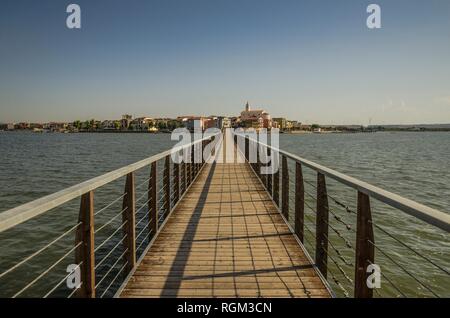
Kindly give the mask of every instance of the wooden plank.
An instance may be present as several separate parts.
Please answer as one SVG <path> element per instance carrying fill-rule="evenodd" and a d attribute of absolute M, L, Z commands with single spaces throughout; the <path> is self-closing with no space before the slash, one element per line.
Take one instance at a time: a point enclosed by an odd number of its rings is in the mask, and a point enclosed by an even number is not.
<path fill-rule="evenodd" d="M 170 156 L 166 156 L 165 160 L 164 171 L 163 183 L 164 191 L 164 203 L 163 205 L 164 215 L 163 219 L 167 216 L 170 211 L 171 207 L 170 197 L 171 195 L 171 186 L 170 165 Z"/>
<path fill-rule="evenodd" d="M 284 217 L 285 217 L 287 221 L 289 218 L 289 175 L 287 159 L 285 156 L 282 156 L 282 213 Z"/>
<path fill-rule="evenodd" d="M 150 209 L 149 218 L 150 220 L 149 225 L 149 229 L 153 234 L 154 236 L 157 232 L 158 231 L 157 200 L 158 202 L 157 193 L 157 164 L 158 163 L 154 162 L 151 165 L 151 170 L 149 184 L 149 197 Z"/>
<path fill-rule="evenodd" d="M 131 172 L 126 176 L 125 193 L 123 200 L 122 210 L 123 210 L 122 222 L 126 223 L 123 227 L 123 235 L 127 237 L 123 240 L 124 249 L 127 249 L 127 253 L 125 254 L 127 272 L 130 272 L 134 267 L 136 263 L 136 254 L 135 219 L 135 187 L 134 189 L 135 179 L 134 172 Z"/>
<path fill-rule="evenodd" d="M 330 293 L 310 260 L 304 253 L 293 234 L 281 216 L 270 197 L 254 172 L 255 165 L 229 163 L 221 164 L 216 163 L 205 165 L 181 201 L 174 210 L 150 248 L 121 292 L 121 297 L 329 297 Z"/>
<path fill-rule="evenodd" d="M 295 191 L 295 232 L 299 239 L 303 244 L 304 240 L 304 184 L 301 164 L 297 162 L 296 165 Z"/>
<path fill-rule="evenodd" d="M 319 173 L 317 175 L 317 205 L 316 228 L 316 242 L 315 261 L 317 266 L 322 274 L 326 278 L 327 276 L 327 270 L 328 248 L 328 227 L 329 219 L 328 200 L 325 177 L 323 174 Z"/>
<path fill-rule="evenodd" d="M 191 171 L 190 169 L 191 174 L 190 178 L 191 184 L 195 177 L 195 149 L 194 144 L 191 148 L 191 161 L 190 165 Z"/>
<path fill-rule="evenodd" d="M 375 255 L 374 244 L 375 243 L 372 222 L 370 203 L 370 197 L 363 193 L 358 192 L 357 211 L 357 224 L 355 262 L 355 283 L 354 294 L 355 298 L 373 298 L 373 289 L 369 288 L 366 282 L 370 272 L 368 273 L 366 269 L 370 264 L 374 264 L 375 260 L 374 259 Z"/>
<path fill-rule="evenodd" d="M 179 201 L 180 195 L 180 164 L 176 163 L 175 162 L 173 166 L 174 182 L 174 203 L 176 203 Z"/>
<path fill-rule="evenodd" d="M 90 298 L 95 298 L 95 264 L 94 243 L 95 245 L 94 236 L 94 195 L 92 190 L 81 197 L 79 216 L 78 221 L 83 223 L 77 228 L 75 245 L 82 244 L 76 249 L 75 258 L 75 264 L 80 264 L 81 280 L 82 283 L 77 293 L 79 297 Z"/>
<path fill-rule="evenodd" d="M 270 196 L 273 197 L 272 188 L 273 174 L 271 173 L 267 175 L 267 190 Z M 269 148 L 267 148 L 267 153 L 270 159 L 271 153 L 271 149 Z M 272 163 L 269 164 L 272 165 Z"/>
<path fill-rule="evenodd" d="M 186 168 L 186 163 L 183 161 L 181 164 L 181 194 L 182 196 L 185 192 L 187 187 Z"/>

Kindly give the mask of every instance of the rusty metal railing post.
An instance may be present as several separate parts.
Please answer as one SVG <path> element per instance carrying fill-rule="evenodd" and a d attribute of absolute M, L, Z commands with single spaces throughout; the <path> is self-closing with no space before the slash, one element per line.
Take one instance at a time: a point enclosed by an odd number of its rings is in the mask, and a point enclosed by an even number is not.
<path fill-rule="evenodd" d="M 245 158 L 248 162 L 249 160 L 249 137 L 246 136 L 245 139 Z"/>
<path fill-rule="evenodd" d="M 295 232 L 299 239 L 303 243 L 304 241 L 304 184 L 302 171 L 302 167 L 300 163 L 296 161 L 296 166 L 295 189 Z"/>
<path fill-rule="evenodd" d="M 356 250 L 355 255 L 355 283 L 354 294 L 355 298 L 373 298 L 373 290 L 367 286 L 367 279 L 370 273 L 367 273 L 367 267 L 374 262 L 375 251 L 374 250 L 374 236 L 371 213 L 370 200 L 369 196 L 363 193 L 358 191 L 357 212 Z"/>
<path fill-rule="evenodd" d="M 204 153 L 205 144 L 206 140 L 202 140 L 201 145 L 201 166 L 203 166 L 205 162 Z"/>
<path fill-rule="evenodd" d="M 273 173 L 269 173 L 271 174 L 267 174 L 267 189 L 271 197 L 273 197 L 272 188 Z M 271 149 L 269 148 L 268 147 L 267 152 L 270 159 L 271 153 Z M 269 163 L 272 167 L 273 162 L 269 162 Z"/>
<path fill-rule="evenodd" d="M 157 203 L 157 162 L 153 162 L 151 165 L 148 196 L 150 207 L 149 220 L 150 218 L 149 226 L 149 230 L 152 231 L 153 235 L 157 234 L 158 228 L 158 215 L 157 210 L 158 212 Z"/>
<path fill-rule="evenodd" d="M 201 155 L 202 149 L 202 145 L 203 144 L 199 143 L 197 145 L 197 156 L 198 154 L 197 161 L 198 161 L 197 164 L 197 168 L 196 175 L 198 174 L 202 165 L 202 153 Z"/>
<path fill-rule="evenodd" d="M 289 176 L 288 165 L 286 156 L 282 156 L 282 213 L 286 219 L 287 221 L 289 218 Z"/>
<path fill-rule="evenodd" d="M 191 184 L 195 177 L 195 148 L 193 144 L 191 147 L 191 158 L 190 171 L 191 175 L 190 176 L 190 182 Z"/>
<path fill-rule="evenodd" d="M 171 193 L 170 166 L 170 155 L 169 155 L 165 157 L 164 177 L 163 183 L 164 185 L 164 194 L 165 192 L 164 199 L 164 206 L 165 212 L 163 219 L 165 219 L 170 211 L 170 199 Z"/>
<path fill-rule="evenodd" d="M 180 168 L 178 163 L 174 163 L 173 167 L 174 181 L 174 203 L 178 202 L 180 197 Z"/>
<path fill-rule="evenodd" d="M 263 174 L 261 170 L 263 166 L 262 159 L 260 158 L 264 158 L 266 157 L 266 149 L 262 146 L 258 144 L 258 155 L 260 160 L 258 161 L 259 163 L 259 168 L 260 178 L 262 183 L 266 188 L 267 184 L 267 174 Z M 264 152 L 264 156 L 262 157 L 262 155 Z M 266 165 L 265 163 L 264 166 Z"/>
<path fill-rule="evenodd" d="M 262 181 L 261 166 L 261 161 L 260 148 L 258 144 L 259 143 L 255 143 L 256 157 L 256 162 L 255 166 L 257 175 L 260 180 Z"/>
<path fill-rule="evenodd" d="M 328 244 L 328 231 L 329 213 L 328 200 L 325 177 L 322 173 L 318 172 L 317 177 L 317 207 L 316 230 L 316 244 L 315 261 L 317 266 L 322 274 L 326 278 L 327 276 L 327 266 Z"/>
<path fill-rule="evenodd" d="M 125 194 L 123 201 L 122 208 L 123 212 L 122 221 L 126 223 L 123 229 L 124 235 L 126 235 L 124 241 L 124 245 L 128 250 L 125 257 L 128 262 L 126 268 L 129 273 L 134 267 L 136 263 L 136 248 L 135 225 L 135 187 L 134 189 L 135 180 L 134 171 L 126 175 Z"/>
<path fill-rule="evenodd" d="M 181 195 L 182 193 L 183 195 L 186 190 L 187 185 L 186 182 L 187 182 L 186 175 L 186 163 L 183 161 L 181 164 Z"/>
<path fill-rule="evenodd" d="M 191 164 L 192 163 L 188 162 L 186 164 L 186 189 L 187 189 L 191 182 Z"/>
<path fill-rule="evenodd" d="M 81 281 L 82 283 L 78 292 L 78 297 L 95 298 L 96 293 L 95 288 L 95 264 L 94 243 L 95 245 L 94 236 L 94 196 L 93 191 L 91 191 L 82 195 L 80 205 L 79 217 L 78 221 L 83 223 L 77 228 L 75 244 L 78 245 L 81 241 L 81 245 L 76 249 L 75 258 L 75 263 L 80 264 Z"/>
<path fill-rule="evenodd" d="M 278 168 L 274 174 L 273 175 L 273 199 L 277 206 L 279 206 L 279 183 L 280 175 L 279 170 L 279 166 Z M 276 155 L 278 155 L 277 153 Z M 278 160 L 277 161 L 278 163 Z"/>
<path fill-rule="evenodd" d="M 194 153 L 193 160 L 193 179 L 195 179 L 195 177 L 197 174 L 198 166 L 197 159 L 198 153 L 198 149 L 197 145 L 194 144 L 193 147 L 193 155 Z"/>

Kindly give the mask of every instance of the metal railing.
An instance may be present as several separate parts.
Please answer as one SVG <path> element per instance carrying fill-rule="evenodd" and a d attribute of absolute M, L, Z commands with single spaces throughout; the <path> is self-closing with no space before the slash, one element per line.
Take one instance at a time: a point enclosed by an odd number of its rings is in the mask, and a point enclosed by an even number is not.
<path fill-rule="evenodd" d="M 450 215 L 431 208 L 387 191 L 261 142 L 244 134 L 234 134 L 234 140 L 279 209 L 281 213 L 309 255 L 314 255 L 314 262 L 321 274 L 341 296 L 362 298 L 377 297 L 450 297 L 450 270 L 444 256 L 449 254 L 450 238 Z M 447 244 L 442 246 L 442 257 L 433 258 L 429 251 L 423 251 L 414 246 L 414 242 L 407 242 L 396 233 L 374 220 L 372 210 L 382 211 L 381 203 L 412 217 L 408 222 L 418 222 L 415 228 L 419 231 L 424 226 L 420 221 L 432 226 L 440 234 L 435 235 Z M 371 288 L 367 283 L 368 279 L 373 283 L 375 266 L 379 266 L 383 288 Z M 272 174 L 261 174 L 261 167 L 272 165 L 275 160 L 280 167 Z M 356 200 L 350 206 L 340 198 L 345 192 L 347 199 L 356 194 Z M 407 260 L 413 256 L 422 268 L 410 268 L 412 263 Z M 262 165 L 260 155 L 271 157 L 272 161 Z M 339 190 L 332 194 L 327 183 L 334 183 L 331 188 Z M 257 153 L 255 163 L 251 159 L 250 152 Z M 432 283 L 440 280 L 440 290 Z"/>
<path fill-rule="evenodd" d="M 16 229 L 19 225 L 36 218 L 75 199 L 80 199 L 78 219 L 75 225 L 71 226 L 49 242 L 0 269 L 1 297 L 97 297 L 114 296 L 129 274 L 135 269 L 138 260 L 145 254 L 167 218 L 201 170 L 205 162 L 173 163 L 170 154 L 188 150 L 194 159 L 193 151 L 202 152 L 207 143 L 211 142 L 217 136 L 209 136 L 184 146 L 177 147 L 79 184 L 4 212 L 0 214 L 0 233 Z M 124 178 L 125 184 L 122 192 L 99 208 L 95 209 L 94 194 L 103 187 Z M 146 172 L 141 181 L 137 179 L 138 172 Z M 31 262 L 41 257 L 38 268 Z M 35 246 L 41 246 L 42 242 L 35 242 Z"/>

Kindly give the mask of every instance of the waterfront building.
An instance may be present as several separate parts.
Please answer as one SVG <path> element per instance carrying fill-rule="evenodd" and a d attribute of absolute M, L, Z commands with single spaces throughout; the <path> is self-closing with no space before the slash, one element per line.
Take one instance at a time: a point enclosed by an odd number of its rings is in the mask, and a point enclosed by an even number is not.
<path fill-rule="evenodd" d="M 153 118 L 147 117 L 141 117 L 133 119 L 130 123 L 130 126 L 132 130 L 137 131 L 149 131 L 151 127 L 152 128 L 155 127 L 155 121 Z"/>
<path fill-rule="evenodd" d="M 68 129 L 68 125 L 67 123 L 59 122 L 50 122 L 48 123 L 43 124 L 42 128 L 49 131 L 56 132 L 62 132 Z"/>
<path fill-rule="evenodd" d="M 194 129 L 198 129 L 203 131 L 205 128 L 205 124 L 208 120 L 208 118 L 200 116 L 182 116 L 177 118 L 181 120 L 182 125 L 190 131 L 194 131 Z"/>
<path fill-rule="evenodd" d="M 251 109 L 248 102 L 247 102 L 245 106 L 245 110 L 242 111 L 240 116 L 241 126 L 249 128 L 251 127 L 256 128 L 271 128 L 272 122 L 270 114 L 266 111 L 262 109 Z"/>
<path fill-rule="evenodd" d="M 286 130 L 287 128 L 287 122 L 286 118 L 281 118 L 281 117 L 279 118 L 273 118 L 272 121 L 277 123 L 277 127 L 275 128 L 279 128 L 281 130 Z"/>
<path fill-rule="evenodd" d="M 130 124 L 132 120 L 132 116 L 127 114 L 123 115 L 122 114 L 121 124 L 120 128 L 123 130 L 128 130 L 130 126 Z"/>
<path fill-rule="evenodd" d="M 101 129 L 104 130 L 118 130 L 121 126 L 121 122 L 117 120 L 104 120 L 100 125 Z"/>
<path fill-rule="evenodd" d="M 293 130 L 301 130 L 302 124 L 301 122 L 294 120 L 295 121 L 290 121 L 292 131 Z"/>

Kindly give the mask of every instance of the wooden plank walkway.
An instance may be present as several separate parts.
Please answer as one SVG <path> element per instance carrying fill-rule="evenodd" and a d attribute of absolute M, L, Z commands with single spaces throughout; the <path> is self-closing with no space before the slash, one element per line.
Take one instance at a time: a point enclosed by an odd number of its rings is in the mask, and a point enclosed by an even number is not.
<path fill-rule="evenodd" d="M 196 180 L 175 209 L 146 255 L 121 292 L 120 297 L 330 297 L 330 294 L 293 236 L 265 190 L 252 171 L 248 164 L 206 164 Z"/>

